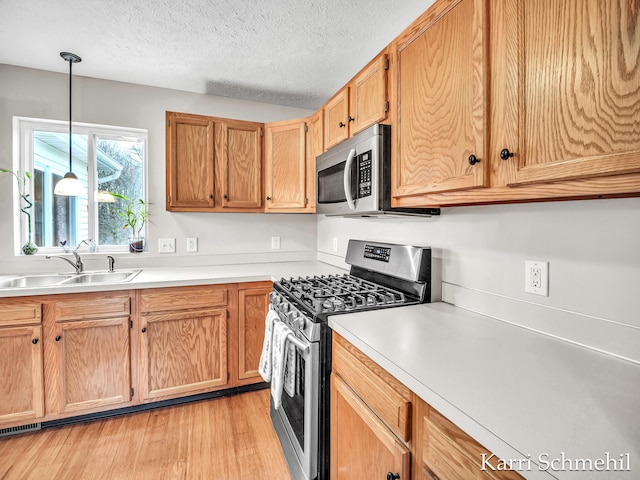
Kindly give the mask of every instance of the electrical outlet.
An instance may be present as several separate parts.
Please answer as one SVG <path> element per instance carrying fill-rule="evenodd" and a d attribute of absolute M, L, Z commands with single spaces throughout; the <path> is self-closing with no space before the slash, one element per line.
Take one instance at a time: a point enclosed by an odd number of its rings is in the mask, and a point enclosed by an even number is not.
<path fill-rule="evenodd" d="M 548 296 L 548 262 L 540 261 L 527 261 L 525 263 L 525 292 L 544 296 Z"/>
<path fill-rule="evenodd" d="M 188 237 L 187 240 L 186 247 L 186 251 L 189 252 L 197 252 L 198 250 L 198 239 L 195 237 Z"/>
<path fill-rule="evenodd" d="M 272 236 L 271 239 L 271 247 L 272 249 L 277 250 L 281 248 L 281 238 L 278 236 Z"/>
<path fill-rule="evenodd" d="M 159 238 L 158 241 L 158 249 L 159 253 L 175 253 L 175 238 Z"/>
<path fill-rule="evenodd" d="M 338 239 L 337 237 L 333 237 L 332 242 L 332 248 L 333 252 L 337 252 L 338 250 Z"/>

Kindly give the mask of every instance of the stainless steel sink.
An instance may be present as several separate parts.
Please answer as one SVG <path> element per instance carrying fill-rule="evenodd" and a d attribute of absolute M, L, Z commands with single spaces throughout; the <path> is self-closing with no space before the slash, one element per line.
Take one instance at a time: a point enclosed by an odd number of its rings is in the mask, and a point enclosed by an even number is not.
<path fill-rule="evenodd" d="M 116 283 L 130 281 L 142 270 L 138 269 L 136 270 L 120 270 L 112 272 L 103 271 L 99 272 L 87 272 L 79 274 L 59 274 L 37 275 L 22 275 L 11 278 L 0 280 L 0 288 L 33 288 L 55 286 L 62 286 L 83 284 L 83 285 L 99 283 L 103 284 L 108 283 Z"/>
<path fill-rule="evenodd" d="M 0 288 L 28 288 L 50 286 L 59 284 L 73 276 L 74 275 L 64 275 L 57 274 L 53 275 L 24 275 L 0 281 Z"/>
<path fill-rule="evenodd" d="M 72 276 L 72 277 L 62 282 L 63 285 L 76 284 L 110 283 L 123 282 L 133 279 L 141 270 L 129 270 L 125 271 L 105 272 L 89 272 Z"/>

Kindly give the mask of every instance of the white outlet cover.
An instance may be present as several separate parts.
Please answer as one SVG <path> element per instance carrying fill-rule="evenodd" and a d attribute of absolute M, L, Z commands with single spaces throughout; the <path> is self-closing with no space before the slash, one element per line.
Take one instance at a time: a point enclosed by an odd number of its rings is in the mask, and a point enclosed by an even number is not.
<path fill-rule="evenodd" d="M 271 239 L 271 248 L 275 250 L 277 250 L 281 248 L 281 237 L 277 236 L 272 236 Z"/>
<path fill-rule="evenodd" d="M 548 296 L 549 275 L 548 274 L 549 262 L 543 261 L 535 261 L 525 260 L 525 292 L 543 296 Z"/>
<path fill-rule="evenodd" d="M 159 238 L 158 241 L 158 252 L 161 253 L 175 253 L 175 238 Z"/>
<path fill-rule="evenodd" d="M 333 252 L 337 252 L 338 250 L 338 239 L 337 237 L 333 237 L 332 242 L 332 248 Z"/>
<path fill-rule="evenodd" d="M 197 252 L 198 250 L 198 241 L 197 237 L 189 237 L 187 238 L 186 247 L 186 251 L 189 252 Z"/>

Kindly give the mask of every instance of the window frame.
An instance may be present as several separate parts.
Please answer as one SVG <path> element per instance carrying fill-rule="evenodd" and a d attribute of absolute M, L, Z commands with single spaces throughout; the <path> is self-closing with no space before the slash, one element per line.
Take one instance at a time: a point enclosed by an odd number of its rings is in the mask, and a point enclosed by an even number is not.
<path fill-rule="evenodd" d="M 143 144 L 142 172 L 142 199 L 148 204 L 148 129 L 73 122 L 73 135 L 87 135 L 87 187 L 89 192 L 87 201 L 88 211 L 88 223 L 87 227 L 92 239 L 98 241 L 98 209 L 97 192 L 98 186 L 97 163 L 97 151 L 96 146 L 97 138 L 116 140 L 120 139 L 127 140 L 135 139 Z M 45 131 L 59 133 L 68 133 L 68 121 L 55 120 L 14 116 L 13 121 L 14 143 L 14 170 L 35 172 L 34 165 L 33 144 L 35 131 Z M 27 240 L 28 228 L 26 217 L 20 210 L 21 201 L 16 183 L 14 182 L 13 204 L 14 218 L 14 233 L 15 255 L 23 255 L 21 248 Z M 94 253 L 129 253 L 129 245 L 97 245 Z M 60 246 L 52 247 L 45 247 L 39 246 L 36 255 L 46 255 L 64 253 L 64 249 Z M 34 174 L 27 187 L 31 199 L 34 199 Z M 144 227 L 144 237 L 148 238 L 148 221 Z M 88 247 L 84 245 L 79 251 L 88 251 Z M 67 246 L 67 250 L 75 249 L 76 245 Z M 35 216 L 32 212 L 32 228 Z"/>

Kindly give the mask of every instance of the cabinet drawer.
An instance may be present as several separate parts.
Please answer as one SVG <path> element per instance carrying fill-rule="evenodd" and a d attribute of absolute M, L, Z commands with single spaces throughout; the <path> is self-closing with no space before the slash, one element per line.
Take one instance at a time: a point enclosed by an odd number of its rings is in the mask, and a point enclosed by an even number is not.
<path fill-rule="evenodd" d="M 78 320 L 94 318 L 101 318 L 128 315 L 130 314 L 130 298 L 128 295 L 98 296 L 90 294 L 84 295 L 75 295 L 73 299 L 57 301 L 55 304 L 55 317 L 57 322 L 72 320 Z"/>
<path fill-rule="evenodd" d="M 498 458 L 492 457 L 490 452 L 433 408 L 429 408 L 429 414 L 423 418 L 423 448 L 422 463 L 428 472 L 433 472 L 438 478 L 450 480 L 514 480 L 523 478 L 517 472 L 510 470 L 499 470 L 493 471 L 488 468 L 481 470 L 484 458 L 495 467 L 497 467 Z"/>
<path fill-rule="evenodd" d="M 228 304 L 228 291 L 226 287 L 222 286 L 195 286 L 193 287 L 182 287 L 161 289 L 145 290 L 142 291 L 140 304 L 142 313 L 159 312 L 177 310 L 183 310 L 207 308 L 217 306 L 224 306 Z"/>
<path fill-rule="evenodd" d="M 37 324 L 41 322 L 41 315 L 42 307 L 40 303 L 15 303 L 11 301 L 4 301 L 0 303 L 0 327 L 18 325 Z"/>
<path fill-rule="evenodd" d="M 409 442 L 411 435 L 411 397 L 410 390 L 342 337 L 334 332 L 333 337 L 333 371 L 343 379 L 359 396 L 380 419 L 404 442 Z"/>

